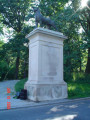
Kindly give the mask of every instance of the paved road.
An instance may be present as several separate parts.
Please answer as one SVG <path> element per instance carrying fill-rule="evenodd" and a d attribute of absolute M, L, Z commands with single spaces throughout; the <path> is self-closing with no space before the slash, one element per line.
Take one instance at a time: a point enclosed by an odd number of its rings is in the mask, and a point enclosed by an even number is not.
<path fill-rule="evenodd" d="M 82 100 L 80 101 L 76 101 L 69 103 L 63 103 L 51 105 L 40 106 L 36 107 L 22 108 L 18 109 L 14 109 L 2 111 L 0 111 L 0 120 L 90 120 L 90 100 Z"/>

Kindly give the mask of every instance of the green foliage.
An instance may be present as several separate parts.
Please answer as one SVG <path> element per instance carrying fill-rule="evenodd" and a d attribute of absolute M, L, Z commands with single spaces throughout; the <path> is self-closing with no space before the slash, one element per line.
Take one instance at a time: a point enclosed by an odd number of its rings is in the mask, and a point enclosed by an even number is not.
<path fill-rule="evenodd" d="M 15 66 L 9 66 L 7 62 L 8 61 L 3 60 L 1 61 L 0 62 L 0 81 L 7 79 L 11 80 L 14 79 L 15 70 Z"/>
<path fill-rule="evenodd" d="M 24 89 L 24 85 L 27 80 L 27 78 L 25 79 L 23 79 L 16 83 L 15 86 L 15 91 L 18 92 L 19 91 L 20 93 L 21 89 Z"/>
<path fill-rule="evenodd" d="M 9 27 L 13 28 L 15 31 L 20 32 L 22 29 L 24 24 L 25 16 L 28 14 L 31 0 L 2 0 L 4 1 L 0 0 L 0 12 L 3 17 L 3 20 L 2 20 L 4 24 L 5 24 Z"/>
<path fill-rule="evenodd" d="M 3 18 L 1 14 L 0 15 L 0 35 L 3 34 L 3 28 L 4 26 L 2 22 Z M 1 39 L 0 38 L 0 40 L 1 40 Z"/>
<path fill-rule="evenodd" d="M 25 37 L 26 34 L 29 33 L 30 29 L 31 31 L 31 27 L 29 28 L 25 26 L 23 30 L 22 29 L 21 33 L 18 33 L 14 35 L 13 36 L 10 40 L 9 38 L 9 42 L 5 43 L 2 41 L 0 41 L 0 62 L 1 60 L 0 64 L 3 71 L 4 72 L 0 72 L 1 73 L 0 76 L 3 76 L 1 77 L 0 78 L 0 80 L 7 79 L 15 79 L 15 75 L 16 65 L 15 67 L 16 62 L 15 62 L 18 55 L 19 57 L 19 70 L 18 75 L 19 79 L 25 77 L 27 77 L 28 71 L 28 41 Z M 6 68 L 7 68 L 6 72 L 4 69 L 6 64 L 7 64 Z M 2 67 L 2 66 L 2 61 L 4 65 L 4 67 Z M 5 65 L 4 63 L 5 61 Z"/>
<path fill-rule="evenodd" d="M 79 26 L 81 26 L 83 29 L 83 31 L 85 39 L 83 39 L 83 44 L 84 50 L 87 49 L 88 49 L 88 52 L 87 63 L 85 72 L 89 74 L 90 74 L 90 66 L 89 68 L 90 64 L 90 55 L 89 57 L 90 53 L 90 0 L 88 0 L 87 5 L 87 6 L 83 8 L 82 9 L 80 5 L 81 1 L 82 0 L 75 0 L 77 1 L 72 1 L 72 3 L 68 9 L 66 9 L 66 14 L 67 12 L 68 11 L 74 13 L 70 15 L 69 13 L 65 15 L 68 16 L 68 19 L 65 19 L 70 22 L 71 21 L 72 22 L 73 20 L 73 25 L 77 25 L 77 27 L 75 29 Z"/>
<path fill-rule="evenodd" d="M 68 98 L 79 98 L 86 97 L 90 97 L 90 84 L 84 83 L 83 84 L 77 83 L 70 83 L 69 81 L 68 86 Z"/>
<path fill-rule="evenodd" d="M 44 0 L 42 1 L 41 1 L 39 6 L 43 15 L 51 17 L 51 19 L 55 20 L 57 28 L 58 28 L 58 31 L 63 32 L 67 37 L 68 35 L 68 39 L 64 41 L 64 72 L 67 73 L 65 72 L 85 71 L 86 66 L 86 62 L 84 65 L 83 63 L 83 59 L 86 60 L 88 59 L 84 58 L 88 56 L 85 56 L 84 56 L 85 54 L 88 55 L 87 54 L 85 46 L 86 44 L 84 41 L 83 34 L 79 33 L 79 29 L 81 28 L 81 24 L 79 20 L 79 17 L 81 14 L 80 10 L 76 12 L 75 11 L 73 6 L 72 8 L 73 4 L 73 3 L 72 3 L 67 7 L 65 7 L 65 3 L 69 2 L 67 1 L 58 1 L 58 0 L 54 2 L 54 1 L 49 0 L 49 1 Z M 80 2 L 80 0 L 78 3 L 78 0 L 74 3 L 75 6 L 76 3 L 76 7 L 78 7 Z M 83 53 L 85 53 L 84 55 Z"/>
<path fill-rule="evenodd" d="M 53 0 L 47 0 L 49 1 L 45 0 L 41 0 L 39 6 L 40 7 L 42 12 L 45 16 L 49 16 L 52 17 L 53 16 L 54 17 L 56 13 L 57 15 L 58 10 L 60 12 L 63 8 L 64 10 L 64 5 L 70 0 L 60 0 L 62 1 L 58 0 L 54 1 L 56 0 L 51 1 Z"/>
<path fill-rule="evenodd" d="M 90 74 L 80 73 L 73 73 L 73 82 L 78 83 L 89 83 L 90 85 Z"/>
<path fill-rule="evenodd" d="M 22 52 L 28 47 L 24 46 L 24 44 L 28 44 L 28 40 L 26 39 L 24 34 L 23 33 L 19 33 L 15 35 L 14 38 L 10 39 L 8 43 L 7 42 L 7 46 L 12 53 L 13 53 L 13 57 L 16 56 L 18 56 L 20 53 L 21 50 Z"/>
<path fill-rule="evenodd" d="M 84 72 L 77 72 L 79 73 L 72 72 L 74 73 L 69 73 L 65 74 L 65 77 L 64 78 L 66 82 L 77 83 L 81 83 L 79 84 L 84 83 L 82 84 L 86 83 L 90 84 L 90 74 L 82 73 Z"/>
<path fill-rule="evenodd" d="M 28 34 L 28 29 L 30 33 L 30 31 L 32 28 L 33 27 L 28 28 L 25 24 L 25 19 L 29 13 L 30 11 L 31 4 L 31 0 L 7 0 L 9 1 L 5 0 L 0 0 L 0 12 L 3 19 L 2 18 L 3 25 L 4 23 L 7 27 L 12 28 L 13 28 L 14 32 L 13 30 L 13 37 L 9 38 L 9 42 L 4 46 L 4 50 L 5 48 L 7 52 L 7 56 L 9 55 L 10 58 L 8 62 L 10 64 L 12 60 L 12 58 L 14 59 L 14 63 L 13 63 L 15 67 L 15 71 L 14 71 L 15 73 L 14 78 L 17 79 L 18 79 L 19 75 L 19 71 L 20 71 L 19 67 L 21 63 L 20 64 L 20 60 L 21 56 L 23 59 L 23 57 L 28 56 L 28 47 L 24 46 L 27 45 L 28 41 L 29 40 L 25 39 L 25 35 Z M 27 59 L 25 59 L 25 63 L 27 63 Z M 27 52 L 26 56 L 25 54 L 25 52 Z"/>
<path fill-rule="evenodd" d="M 8 65 L 6 61 L 0 61 L 0 80 L 3 80 L 8 70 Z"/>
<path fill-rule="evenodd" d="M 81 73 L 74 73 L 76 72 L 69 74 L 70 73 L 65 74 L 65 79 L 64 77 L 65 80 L 68 84 L 68 97 L 71 98 L 79 98 L 86 97 L 90 97 L 90 75 L 89 74 Z"/>

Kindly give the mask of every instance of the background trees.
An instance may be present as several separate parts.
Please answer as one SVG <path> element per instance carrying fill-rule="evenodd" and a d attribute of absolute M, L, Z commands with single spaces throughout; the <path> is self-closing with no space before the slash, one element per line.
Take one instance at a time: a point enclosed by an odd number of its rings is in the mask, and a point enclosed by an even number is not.
<path fill-rule="evenodd" d="M 20 60 L 20 56 L 22 49 L 26 48 L 24 46 L 25 42 L 27 43 L 24 38 L 25 38 L 25 32 L 23 35 L 23 30 L 25 27 L 25 16 L 28 15 L 29 11 L 30 4 L 31 0 L 10 0 L 6 1 L 8 0 L 2 0 L 4 1 L 1 0 L 0 3 L 0 11 L 3 18 L 2 22 L 8 27 L 9 27 L 13 28 L 15 35 L 13 39 L 11 40 L 9 40 L 9 48 L 13 50 L 11 50 L 12 54 L 14 54 L 16 60 L 15 61 L 15 79 L 18 79 L 19 68 Z"/>
<path fill-rule="evenodd" d="M 86 47 L 85 49 L 87 49 L 88 53 L 87 61 L 86 70 L 85 69 L 86 73 L 89 73 L 90 75 L 90 0 L 88 0 L 87 5 L 87 6 L 81 9 L 80 8 L 80 0 L 75 0 L 77 1 L 73 1 L 72 4 L 74 12 L 78 14 L 74 14 L 77 15 L 77 20 L 79 24 L 80 24 L 84 31 L 84 33 L 86 36 L 84 40 L 85 40 L 87 44 L 86 44 L 85 48 Z"/>
<path fill-rule="evenodd" d="M 8 38 L 8 42 L 6 43 L 5 44 L 1 37 L 0 46 L 0 80 L 7 79 L 18 79 L 22 78 L 27 77 L 28 71 L 28 41 L 25 37 L 26 34 L 33 30 L 35 24 L 34 19 L 34 15 L 32 7 L 35 6 L 39 6 L 39 7 L 41 11 L 44 16 L 49 17 L 54 20 L 58 29 L 58 31 L 63 32 L 67 37 L 68 35 L 68 39 L 64 41 L 64 66 L 65 78 L 68 78 L 68 76 L 75 72 L 85 72 L 89 74 L 90 74 L 90 1 L 88 0 L 87 6 L 83 8 L 81 8 L 81 0 L 36 0 L 7 0 L 0 0 L 0 33 L 3 34 L 3 30 L 4 26 L 8 28 L 6 29 L 12 28 L 13 30 L 12 35 L 7 34 L 10 36 Z M 83 30 L 80 32 L 81 28 Z"/>

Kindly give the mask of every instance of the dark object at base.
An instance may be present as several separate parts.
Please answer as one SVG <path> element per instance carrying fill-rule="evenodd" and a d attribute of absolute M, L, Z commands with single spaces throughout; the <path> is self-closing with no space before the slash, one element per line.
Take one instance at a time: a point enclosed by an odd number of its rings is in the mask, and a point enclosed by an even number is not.
<path fill-rule="evenodd" d="M 27 90 L 23 89 L 21 89 L 20 95 L 20 99 L 25 100 L 27 99 Z"/>

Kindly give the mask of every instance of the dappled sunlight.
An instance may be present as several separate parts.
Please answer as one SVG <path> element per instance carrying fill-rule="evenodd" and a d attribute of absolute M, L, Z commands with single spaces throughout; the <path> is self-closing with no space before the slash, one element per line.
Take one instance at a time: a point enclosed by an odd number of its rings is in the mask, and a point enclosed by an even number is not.
<path fill-rule="evenodd" d="M 70 86 L 69 85 L 68 90 L 72 90 L 70 89 L 75 90 L 76 88 L 76 86 Z"/>
<path fill-rule="evenodd" d="M 79 106 L 75 105 L 70 105 L 69 108 L 77 108 Z"/>
<path fill-rule="evenodd" d="M 88 0 L 81 0 L 81 8 L 85 8 L 83 7 L 87 6 L 87 4 Z"/>
<path fill-rule="evenodd" d="M 54 108 L 51 108 L 49 112 L 46 113 L 49 114 L 53 112 L 62 111 L 64 110 L 62 109 L 59 107 L 60 108 L 56 107 L 52 107 Z"/>
<path fill-rule="evenodd" d="M 65 108 L 68 108 L 73 109 L 78 108 L 78 107 L 77 103 L 76 105 L 72 104 L 74 105 L 66 105 Z"/>
<path fill-rule="evenodd" d="M 59 107 L 53 107 L 50 111 L 54 112 L 59 111 L 61 110 L 57 108 Z"/>
<path fill-rule="evenodd" d="M 68 109 L 74 109 L 78 108 L 78 104 L 74 104 L 70 105 L 60 105 L 52 107 L 49 111 L 46 112 L 46 114 L 58 113 L 57 112 L 59 113 L 60 112 L 62 112 Z M 79 106 L 81 104 L 80 102 Z"/>
<path fill-rule="evenodd" d="M 73 119 L 77 117 L 76 113 L 75 115 L 69 115 L 58 117 L 46 119 L 43 120 L 75 120 Z"/>

